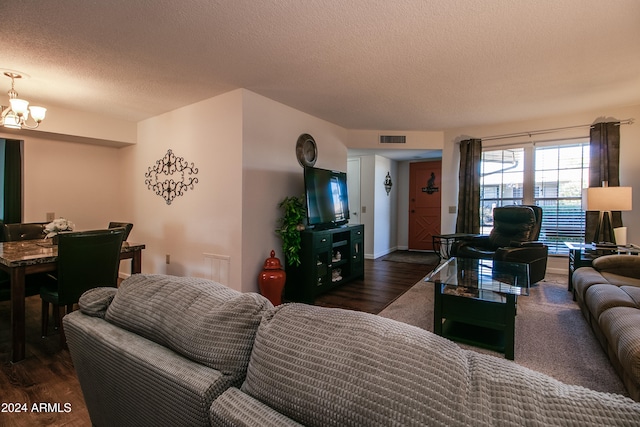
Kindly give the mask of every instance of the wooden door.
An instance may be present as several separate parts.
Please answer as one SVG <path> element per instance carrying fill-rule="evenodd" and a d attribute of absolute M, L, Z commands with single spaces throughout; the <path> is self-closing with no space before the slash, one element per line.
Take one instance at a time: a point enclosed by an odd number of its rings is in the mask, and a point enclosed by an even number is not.
<path fill-rule="evenodd" d="M 409 220 L 409 234 L 408 245 L 410 250 L 433 250 L 432 236 L 441 233 L 441 197 L 440 193 L 441 181 L 441 170 L 442 164 L 440 160 L 410 163 Z"/>

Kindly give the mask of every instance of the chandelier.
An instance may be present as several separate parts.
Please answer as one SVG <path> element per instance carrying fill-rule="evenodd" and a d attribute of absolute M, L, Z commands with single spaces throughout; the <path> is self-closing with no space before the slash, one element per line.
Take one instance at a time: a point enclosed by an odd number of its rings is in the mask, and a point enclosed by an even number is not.
<path fill-rule="evenodd" d="M 19 79 L 23 77 L 22 75 L 14 72 L 7 71 L 3 74 L 11 79 L 11 88 L 8 92 L 10 106 L 0 106 L 1 110 L 0 119 L 0 125 L 8 128 L 17 129 L 34 129 L 38 127 L 41 121 L 45 118 L 46 108 L 38 106 L 33 106 L 29 107 L 29 102 L 18 98 L 18 94 L 14 88 L 15 79 Z M 30 114 L 35 124 L 30 126 L 27 122 Z"/>

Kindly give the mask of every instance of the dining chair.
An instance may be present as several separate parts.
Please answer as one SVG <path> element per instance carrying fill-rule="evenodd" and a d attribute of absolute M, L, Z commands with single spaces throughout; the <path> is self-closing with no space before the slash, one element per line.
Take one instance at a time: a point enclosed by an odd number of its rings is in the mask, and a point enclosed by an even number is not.
<path fill-rule="evenodd" d="M 42 337 L 47 335 L 49 312 L 49 303 L 54 306 L 53 312 L 57 319 L 60 326 L 60 339 L 63 347 L 65 343 L 65 338 L 61 320 L 65 314 L 72 311 L 74 306 L 85 291 L 98 287 L 116 287 L 122 243 L 125 231 L 122 227 L 113 229 L 63 233 L 59 235 L 57 271 L 56 277 L 50 276 L 49 283 L 41 287 L 40 292 L 42 303 Z"/>
<path fill-rule="evenodd" d="M 5 223 L 3 227 L 4 241 L 12 241 L 29 240 L 42 239 L 45 237 L 44 232 L 44 228 L 47 223 L 45 222 L 36 222 L 32 223 L 15 223 L 9 224 Z"/>
<path fill-rule="evenodd" d="M 127 241 L 129 235 L 133 227 L 133 223 L 117 222 L 110 222 L 108 226 L 109 229 L 118 228 L 125 228 L 125 235 L 124 233 L 123 241 Z"/>

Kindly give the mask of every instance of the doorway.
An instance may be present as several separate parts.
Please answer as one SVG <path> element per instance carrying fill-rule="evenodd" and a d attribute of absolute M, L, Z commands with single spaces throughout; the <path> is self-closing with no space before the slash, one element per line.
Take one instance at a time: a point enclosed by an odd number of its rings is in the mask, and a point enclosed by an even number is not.
<path fill-rule="evenodd" d="M 415 162 L 410 164 L 409 200 L 408 243 L 409 250 L 424 251 L 430 251 L 434 250 L 432 236 L 441 233 L 441 196 L 440 192 L 442 173 L 442 160 L 437 161 Z"/>
<path fill-rule="evenodd" d="M 347 160 L 347 190 L 349 198 L 349 209 L 350 215 L 349 224 L 356 225 L 361 223 L 360 216 L 361 197 L 360 196 L 360 168 L 361 170 L 360 158 L 352 158 Z"/>

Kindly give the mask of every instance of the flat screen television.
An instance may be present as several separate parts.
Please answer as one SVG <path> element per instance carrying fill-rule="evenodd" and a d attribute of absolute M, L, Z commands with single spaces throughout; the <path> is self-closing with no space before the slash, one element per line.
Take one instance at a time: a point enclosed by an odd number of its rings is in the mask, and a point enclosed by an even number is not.
<path fill-rule="evenodd" d="M 347 185 L 347 175 L 345 172 L 335 171 L 311 167 L 305 167 L 304 172 L 304 178 L 308 225 L 315 228 L 330 228 L 342 226 L 347 223 L 350 217 L 349 212 Z"/>

